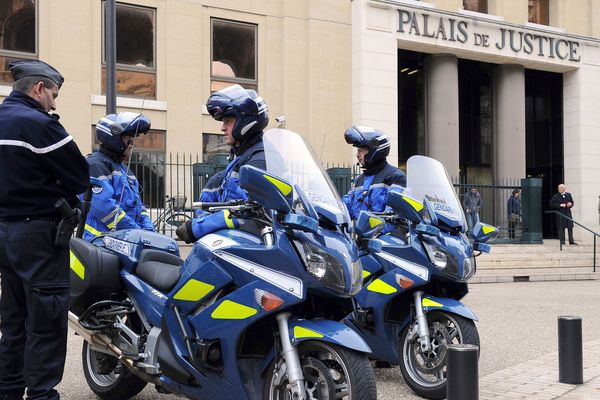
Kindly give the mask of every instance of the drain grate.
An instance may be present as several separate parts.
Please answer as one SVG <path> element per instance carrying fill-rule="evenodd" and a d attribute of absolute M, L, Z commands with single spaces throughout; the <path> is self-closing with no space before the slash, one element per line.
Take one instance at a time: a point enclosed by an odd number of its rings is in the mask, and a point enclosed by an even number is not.
<path fill-rule="evenodd" d="M 529 282 L 530 280 L 530 276 L 514 276 L 513 279 L 514 282 Z"/>

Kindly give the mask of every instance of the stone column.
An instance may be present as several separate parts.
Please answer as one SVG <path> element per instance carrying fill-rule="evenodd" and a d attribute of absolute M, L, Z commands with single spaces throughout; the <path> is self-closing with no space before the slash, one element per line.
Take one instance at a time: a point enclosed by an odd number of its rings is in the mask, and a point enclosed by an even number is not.
<path fill-rule="evenodd" d="M 458 77 L 457 56 L 448 54 L 436 54 L 428 57 L 425 62 L 427 95 L 427 155 L 440 161 L 445 167 L 451 176 L 459 176 L 459 126 Z"/>
<path fill-rule="evenodd" d="M 496 67 L 494 73 L 495 98 L 494 133 L 495 142 L 494 177 L 496 183 L 502 183 L 503 180 L 524 178 L 526 173 L 526 134 L 525 101 L 525 84 L 524 69 L 523 65 L 505 64 Z"/>

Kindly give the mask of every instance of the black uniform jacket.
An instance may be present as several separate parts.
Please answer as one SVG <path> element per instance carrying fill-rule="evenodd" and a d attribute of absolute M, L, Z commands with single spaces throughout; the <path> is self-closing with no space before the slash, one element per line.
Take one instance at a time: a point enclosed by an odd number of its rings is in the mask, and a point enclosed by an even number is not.
<path fill-rule="evenodd" d="M 0 106 L 0 220 L 15 220 L 40 217 L 58 217 L 59 213 L 55 208 L 55 204 L 59 198 L 64 198 L 73 206 L 78 204 L 77 194 L 84 193 L 89 183 L 88 163 L 73 140 L 56 118 L 47 113 L 37 101 L 22 92 L 13 91 Z"/>
<path fill-rule="evenodd" d="M 562 214 L 572 219 L 571 209 L 574 204 L 574 201 L 571 194 L 567 192 L 563 193 L 565 194 L 555 193 L 552 197 L 549 204 L 550 208 L 558 211 Z M 573 228 L 573 225 L 572 221 L 563 218 L 563 227 Z M 570 201 L 571 207 L 562 207 L 559 205 L 569 203 Z M 557 218 L 561 218 L 558 215 Z"/>

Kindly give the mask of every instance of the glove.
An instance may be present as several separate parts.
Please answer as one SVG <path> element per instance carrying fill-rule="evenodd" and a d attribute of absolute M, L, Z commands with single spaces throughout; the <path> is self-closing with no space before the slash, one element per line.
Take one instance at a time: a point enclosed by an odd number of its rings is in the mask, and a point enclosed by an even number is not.
<path fill-rule="evenodd" d="M 192 228 L 192 223 L 191 221 L 187 221 L 176 229 L 176 234 L 178 238 L 182 240 L 186 243 L 192 243 L 196 241 L 196 239 L 193 233 Z"/>

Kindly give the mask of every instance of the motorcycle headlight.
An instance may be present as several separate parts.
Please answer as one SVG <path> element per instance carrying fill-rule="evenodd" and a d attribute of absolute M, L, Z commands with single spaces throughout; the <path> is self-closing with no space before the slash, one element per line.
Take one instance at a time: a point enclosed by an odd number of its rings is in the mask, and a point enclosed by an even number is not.
<path fill-rule="evenodd" d="M 353 295 L 357 293 L 361 290 L 363 281 L 362 269 L 362 265 L 360 259 L 356 259 L 352 264 L 351 269 L 351 287 L 350 294 Z"/>
<path fill-rule="evenodd" d="M 453 277 L 458 277 L 458 264 L 456 258 L 451 254 L 441 247 L 437 245 L 423 242 L 424 246 L 433 265 L 447 274 Z"/>
<path fill-rule="evenodd" d="M 345 289 L 344 268 L 338 259 L 315 245 L 302 241 L 293 241 L 300 254 L 304 263 L 305 268 L 308 273 L 321 281 L 323 285 L 330 289 L 334 290 L 341 293 L 345 293 Z M 352 280 L 354 281 L 354 263 L 352 269 Z M 359 274 L 362 274 L 362 270 L 359 268 Z"/>
<path fill-rule="evenodd" d="M 474 257 L 467 257 L 464 259 L 463 268 L 463 280 L 465 281 L 470 279 L 475 274 L 476 270 L 476 262 Z"/>

